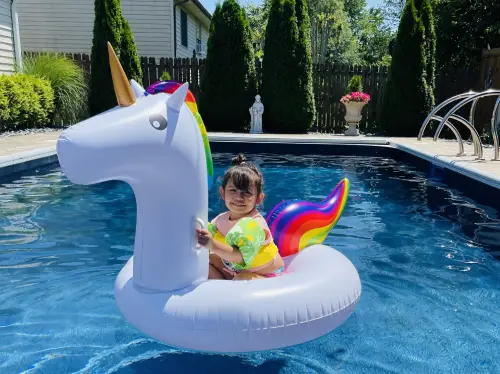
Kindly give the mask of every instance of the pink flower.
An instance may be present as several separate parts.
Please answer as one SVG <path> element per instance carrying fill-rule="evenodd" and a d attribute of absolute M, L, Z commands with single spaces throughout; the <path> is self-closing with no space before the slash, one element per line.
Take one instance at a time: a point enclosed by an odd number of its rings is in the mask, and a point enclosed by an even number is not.
<path fill-rule="evenodd" d="M 366 102 L 366 103 L 370 101 L 370 95 L 362 92 L 350 92 L 352 93 L 346 95 L 341 98 L 340 102 L 346 104 L 352 101 L 353 102 Z"/>

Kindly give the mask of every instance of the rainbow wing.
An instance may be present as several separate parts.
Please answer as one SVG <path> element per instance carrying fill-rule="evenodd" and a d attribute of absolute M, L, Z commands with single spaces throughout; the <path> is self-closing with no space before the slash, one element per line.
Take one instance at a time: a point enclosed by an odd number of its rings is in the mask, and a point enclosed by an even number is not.
<path fill-rule="evenodd" d="M 297 253 L 303 249 L 314 244 L 319 244 L 323 242 L 330 231 L 336 225 L 342 214 L 346 204 L 349 192 L 349 179 L 343 179 L 326 199 L 319 203 L 315 203 L 299 200 L 293 200 L 285 201 L 277 205 L 267 214 L 266 219 L 272 235 L 282 257 L 286 257 Z"/>
<path fill-rule="evenodd" d="M 200 114 L 199 114 L 195 98 L 191 91 L 189 89 L 185 100 L 186 104 L 194 116 L 198 124 L 202 136 L 205 152 L 207 166 L 208 182 L 208 188 L 212 189 L 214 172 L 213 167 L 213 162 L 207 132 L 203 121 Z M 174 81 L 160 81 L 148 86 L 144 95 L 162 93 L 172 94 L 174 92 L 181 86 L 181 83 Z"/>

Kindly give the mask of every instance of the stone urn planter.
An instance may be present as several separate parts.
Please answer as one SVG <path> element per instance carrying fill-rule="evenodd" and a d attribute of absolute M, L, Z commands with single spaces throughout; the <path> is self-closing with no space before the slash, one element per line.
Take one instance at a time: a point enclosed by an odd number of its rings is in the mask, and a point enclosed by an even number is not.
<path fill-rule="evenodd" d="M 362 118 L 362 114 L 361 114 L 363 107 L 368 103 L 364 102 L 350 102 L 344 105 L 346 108 L 346 112 L 345 119 L 349 127 L 344 133 L 345 135 L 350 136 L 359 136 L 358 125 Z"/>
<path fill-rule="evenodd" d="M 346 112 L 345 119 L 349 127 L 344 133 L 344 135 L 349 136 L 359 136 L 358 125 L 362 118 L 362 114 L 363 107 L 367 104 L 370 99 L 370 95 L 360 92 L 351 92 L 351 94 L 347 94 L 340 100 L 342 104 L 346 107 Z"/>

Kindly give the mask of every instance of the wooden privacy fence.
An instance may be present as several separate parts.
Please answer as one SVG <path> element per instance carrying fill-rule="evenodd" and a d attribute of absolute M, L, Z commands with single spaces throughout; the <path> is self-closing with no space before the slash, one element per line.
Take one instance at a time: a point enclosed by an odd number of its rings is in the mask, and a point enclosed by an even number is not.
<path fill-rule="evenodd" d="M 369 131 L 374 129 L 378 112 L 381 107 L 384 89 L 388 76 L 388 68 L 377 66 L 360 66 L 321 64 L 313 64 L 313 87 L 317 114 L 316 121 L 311 131 L 323 133 L 342 133 L 345 128 L 345 108 L 340 102 L 341 97 L 346 94 L 347 85 L 351 77 L 355 75 L 361 75 L 363 83 L 363 91 L 371 96 L 371 100 L 363 110 L 363 119 L 359 126 L 361 130 Z M 189 58 L 178 59 L 166 58 L 140 57 L 141 66 L 143 74 L 143 87 L 146 87 L 158 81 L 164 72 L 168 72 L 172 79 L 181 82 L 189 82 L 191 91 L 199 102 L 200 87 L 204 71 L 205 59 Z M 464 69 L 449 75 L 437 75 L 436 80 L 436 104 L 455 93 L 460 93 L 476 87 L 477 76 L 471 71 Z M 86 71 L 90 74 L 90 56 L 86 54 L 64 54 L 76 62 Z M 262 85 L 262 61 L 257 59 L 256 64 L 258 87 Z M 262 101 L 266 106 L 266 98 L 262 96 Z M 36 55 L 37 53 L 26 52 L 27 55 Z"/>

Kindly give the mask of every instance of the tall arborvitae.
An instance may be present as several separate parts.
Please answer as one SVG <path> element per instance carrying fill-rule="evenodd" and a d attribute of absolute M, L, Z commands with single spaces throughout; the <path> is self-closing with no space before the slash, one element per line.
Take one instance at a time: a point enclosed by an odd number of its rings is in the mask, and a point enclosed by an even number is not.
<path fill-rule="evenodd" d="M 310 30 L 307 14 L 307 9 L 304 4 L 297 5 L 295 0 L 273 0 L 266 30 L 263 65 L 262 88 L 262 98 L 265 108 L 263 124 L 266 131 L 280 133 L 303 133 L 309 130 L 314 120 L 315 110 L 312 92 L 312 62 L 309 38 Z M 301 16 L 298 22 L 297 12 Z"/>
<path fill-rule="evenodd" d="M 93 34 L 93 42 L 91 54 L 91 71 L 89 101 L 89 110 L 91 115 L 96 115 L 117 105 L 116 95 L 114 91 L 108 57 L 107 42 L 110 42 L 117 56 L 120 57 L 121 42 L 122 34 L 122 21 L 123 19 L 119 0 L 95 0 L 94 5 L 95 16 Z"/>
<path fill-rule="evenodd" d="M 431 109 L 431 104 L 430 92 L 427 86 L 427 67 L 425 35 L 425 29 L 417 13 L 414 0 L 407 0 L 399 27 L 393 51 L 391 69 L 384 92 L 384 98 L 379 119 L 379 127 L 389 136 L 416 136 L 423 121 Z"/>
<path fill-rule="evenodd" d="M 431 0 L 419 0 L 415 2 L 419 17 L 425 30 L 424 32 L 426 60 L 426 75 L 427 87 L 429 91 L 429 105 L 432 109 L 435 105 L 435 96 L 436 56 L 436 35 L 434 21 L 433 9 Z"/>
<path fill-rule="evenodd" d="M 297 121 L 303 122 L 303 129 L 308 130 L 313 126 L 316 112 L 313 87 L 312 51 L 311 50 L 311 29 L 307 3 L 306 0 L 296 0 L 295 9 L 299 35 L 299 41 L 297 45 L 297 50 L 295 55 L 297 67 L 297 78 L 298 88 L 296 97 L 297 103 Z"/>
<path fill-rule="evenodd" d="M 142 79 L 143 75 L 137 50 L 133 35 L 128 22 L 126 19 L 123 19 L 122 35 L 120 57 L 120 62 L 129 80 L 132 79 L 136 80 L 138 83 L 142 85 Z"/>
<path fill-rule="evenodd" d="M 212 131 L 242 131 L 248 127 L 250 119 L 249 110 L 255 99 L 257 86 L 254 54 L 249 23 L 245 12 L 235 0 L 225 0 L 222 5 L 217 5 L 211 21 L 207 46 L 207 55 L 200 92 L 199 109 L 207 128 Z"/>

